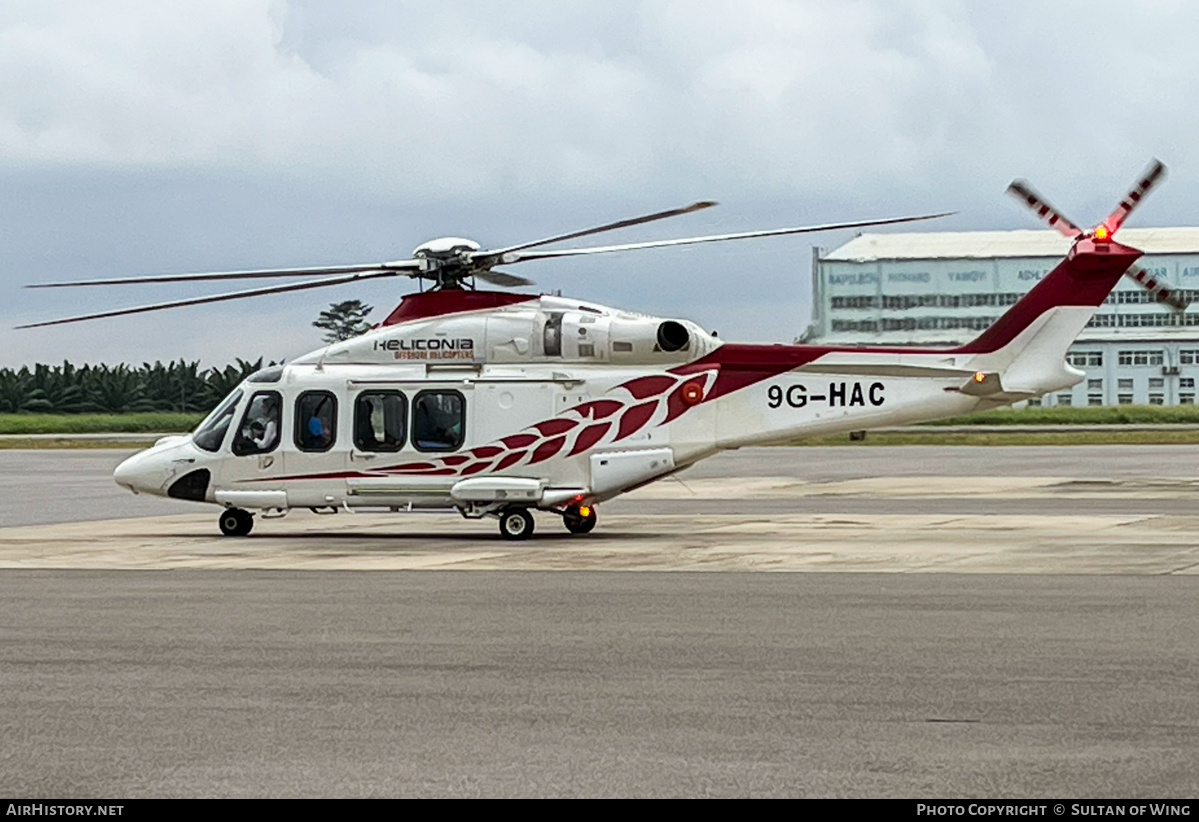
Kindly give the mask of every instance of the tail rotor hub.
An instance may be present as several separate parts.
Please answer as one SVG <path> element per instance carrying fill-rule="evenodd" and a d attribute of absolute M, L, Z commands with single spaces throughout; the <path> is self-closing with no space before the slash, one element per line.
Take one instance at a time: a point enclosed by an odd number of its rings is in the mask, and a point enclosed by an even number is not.
<path fill-rule="evenodd" d="M 1166 171 L 1165 165 L 1155 159 L 1108 217 L 1089 233 L 1085 233 L 1050 204 L 1024 180 L 1017 180 L 1008 186 L 1008 193 L 1020 200 L 1050 226 L 1074 242 L 1070 254 L 1098 251 L 1106 252 L 1111 250 L 1115 234 L 1148 193 L 1161 181 Z M 1142 267 L 1132 264 L 1125 273 L 1160 301 L 1180 312 L 1184 311 L 1188 302 L 1183 296 L 1156 278 Z"/>

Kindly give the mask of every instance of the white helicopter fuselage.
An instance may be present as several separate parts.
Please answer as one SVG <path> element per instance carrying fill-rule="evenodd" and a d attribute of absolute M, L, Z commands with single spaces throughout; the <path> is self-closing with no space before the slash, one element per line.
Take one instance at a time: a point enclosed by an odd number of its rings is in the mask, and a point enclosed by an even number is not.
<path fill-rule="evenodd" d="M 974 343 L 954 349 L 934 350 L 726 344 L 691 322 L 651 317 L 560 297 L 449 290 L 412 295 L 376 330 L 250 377 L 191 436 L 167 438 L 117 467 L 114 480 L 133 491 L 200 501 L 231 508 L 264 511 L 453 508 L 470 517 L 500 514 L 514 508 L 562 511 L 603 502 L 726 449 L 793 442 L 807 437 L 928 421 L 1004 405 L 1076 384 L 1083 374 L 1064 363 L 1065 351 L 1138 251 L 1114 244 L 1102 254 L 1080 248 Z"/>

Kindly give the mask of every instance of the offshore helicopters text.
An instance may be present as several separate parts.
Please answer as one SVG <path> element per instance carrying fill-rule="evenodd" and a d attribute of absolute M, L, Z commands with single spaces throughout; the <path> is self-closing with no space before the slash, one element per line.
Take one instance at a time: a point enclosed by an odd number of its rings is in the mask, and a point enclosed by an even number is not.
<path fill-rule="evenodd" d="M 829 382 L 827 394 L 809 394 L 807 388 L 801 384 L 794 384 L 785 388 L 779 385 L 771 385 L 767 392 L 768 406 L 773 409 L 779 408 L 785 403 L 792 408 L 803 408 L 810 402 L 826 402 L 830 407 L 843 406 L 864 406 L 868 403 L 876 407 L 884 404 L 884 383 L 874 382 L 864 388 L 862 382 L 844 382 Z"/>

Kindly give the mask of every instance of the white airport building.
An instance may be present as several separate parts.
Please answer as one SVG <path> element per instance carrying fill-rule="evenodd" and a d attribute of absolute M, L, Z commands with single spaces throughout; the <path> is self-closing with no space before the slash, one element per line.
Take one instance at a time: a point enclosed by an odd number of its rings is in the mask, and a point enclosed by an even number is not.
<path fill-rule="evenodd" d="M 800 340 L 813 344 L 910 346 L 963 344 L 976 336 L 1061 261 L 1071 242 L 1051 229 L 983 232 L 862 234 L 831 252 L 813 249 L 813 321 Z M 1128 276 L 1123 279 L 1070 350 L 1069 362 L 1086 372 L 1086 379 L 1069 391 L 1046 396 L 1043 405 L 1175 405 L 1195 403 L 1199 378 L 1199 227 L 1121 229 L 1119 241 L 1146 253 L 1139 263 L 1164 284 L 1196 301 L 1182 314 L 1159 302 Z"/>

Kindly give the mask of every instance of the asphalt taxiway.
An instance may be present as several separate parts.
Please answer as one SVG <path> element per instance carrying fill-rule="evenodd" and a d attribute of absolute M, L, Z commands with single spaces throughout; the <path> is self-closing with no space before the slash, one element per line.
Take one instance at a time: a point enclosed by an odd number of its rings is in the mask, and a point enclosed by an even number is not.
<path fill-rule="evenodd" d="M 221 538 L 211 509 L 129 495 L 110 484 L 116 452 L 0 452 L 0 489 L 6 501 L 0 553 L 0 793 L 18 796 L 627 796 L 1192 797 L 1199 793 L 1199 591 L 1199 447 L 765 449 L 728 454 L 602 508 L 598 530 L 579 540 L 546 515 L 528 543 L 504 543 L 493 526 L 450 516 L 295 515 L 259 523 L 247 539 Z"/>

